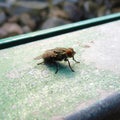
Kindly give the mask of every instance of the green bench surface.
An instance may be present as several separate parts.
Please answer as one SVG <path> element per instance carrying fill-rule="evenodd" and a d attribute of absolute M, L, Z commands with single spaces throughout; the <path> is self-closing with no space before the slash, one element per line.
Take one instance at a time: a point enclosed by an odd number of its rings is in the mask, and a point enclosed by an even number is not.
<path fill-rule="evenodd" d="M 89 101 L 90 104 L 95 102 L 102 98 L 103 98 L 112 93 L 120 90 L 120 40 L 119 42 L 120 34 L 120 20 L 82 30 L 81 30 L 61 35 L 22 45 L 1 50 L 0 53 L 0 115 L 0 119 L 3 120 L 48 120 L 54 117 L 59 115 L 63 116 L 75 110 L 79 110 L 88 105 Z M 55 74 L 55 70 L 56 70 L 54 66 L 47 66 L 43 64 L 38 66 L 37 63 L 41 61 L 36 61 L 33 59 L 37 56 L 42 54 L 45 50 L 55 48 L 57 47 L 72 47 L 76 52 L 75 59 L 81 62 L 80 63 L 76 63 L 70 59 L 71 66 L 76 71 L 72 73 L 68 66 L 67 62 L 60 62 L 60 68 L 57 74 Z"/>

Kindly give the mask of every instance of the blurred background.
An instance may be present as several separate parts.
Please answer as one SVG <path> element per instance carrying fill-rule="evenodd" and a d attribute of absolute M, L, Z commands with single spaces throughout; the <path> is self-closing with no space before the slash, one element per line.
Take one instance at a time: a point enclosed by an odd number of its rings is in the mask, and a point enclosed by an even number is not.
<path fill-rule="evenodd" d="M 120 0 L 0 0 L 0 38 L 5 38 L 7 37 L 16 35 L 30 32 L 54 27 L 71 23 L 88 19 L 106 15 L 120 12 Z"/>

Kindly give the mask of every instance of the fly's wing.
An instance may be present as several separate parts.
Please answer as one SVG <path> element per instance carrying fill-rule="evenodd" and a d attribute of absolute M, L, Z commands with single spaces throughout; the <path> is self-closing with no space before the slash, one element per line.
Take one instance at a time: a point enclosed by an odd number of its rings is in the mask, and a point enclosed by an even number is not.
<path fill-rule="evenodd" d="M 59 54 L 63 54 L 66 50 L 66 48 L 58 48 L 60 47 L 53 49 L 54 52 Z"/>
<path fill-rule="evenodd" d="M 36 60 L 42 59 L 42 58 L 41 54 L 40 56 L 38 56 L 35 58 L 33 59 Z"/>
<path fill-rule="evenodd" d="M 56 56 L 60 56 L 63 55 L 64 52 L 65 54 L 66 48 L 56 48 L 54 49 L 48 50 L 44 52 L 45 53 L 33 59 L 37 60 L 41 59 L 44 58 L 42 59 L 55 58 Z"/>

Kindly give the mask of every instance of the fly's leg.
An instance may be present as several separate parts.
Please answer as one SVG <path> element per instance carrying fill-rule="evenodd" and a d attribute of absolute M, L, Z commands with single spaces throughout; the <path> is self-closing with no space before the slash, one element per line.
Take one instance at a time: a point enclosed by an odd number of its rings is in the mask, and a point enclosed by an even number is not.
<path fill-rule="evenodd" d="M 74 56 L 73 55 L 73 59 L 76 63 L 80 63 L 80 62 L 75 60 Z"/>
<path fill-rule="evenodd" d="M 67 61 L 70 69 L 71 69 L 72 72 L 74 72 L 74 71 L 71 66 L 69 61 L 66 57 L 65 61 Z"/>
<path fill-rule="evenodd" d="M 56 66 L 56 70 L 55 73 L 56 75 L 59 69 L 59 67 L 57 63 L 55 62 L 52 63 Z"/>
<path fill-rule="evenodd" d="M 44 61 L 40 63 L 37 63 L 37 65 L 43 64 L 44 62 Z"/>

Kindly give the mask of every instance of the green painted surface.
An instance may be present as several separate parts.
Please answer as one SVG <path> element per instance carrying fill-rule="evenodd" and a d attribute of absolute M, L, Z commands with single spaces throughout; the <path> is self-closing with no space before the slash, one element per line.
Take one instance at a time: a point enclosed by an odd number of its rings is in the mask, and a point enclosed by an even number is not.
<path fill-rule="evenodd" d="M 114 38 L 114 33 L 108 34 L 108 32 L 112 30 L 114 31 L 117 27 L 117 32 L 118 32 L 120 21 L 110 23 L 103 25 L 94 27 L 62 35 L 23 45 L 7 49 L 1 50 L 0 53 L 0 113 L 0 119 L 3 120 L 49 120 L 54 116 L 61 115 L 65 115 L 74 110 L 78 106 L 90 100 L 96 101 L 103 97 L 101 97 L 105 92 L 105 96 L 112 92 L 120 90 L 120 74 L 115 72 L 114 73 L 114 69 L 107 69 L 103 67 L 102 68 L 98 67 L 92 62 L 96 61 L 90 61 L 85 57 L 91 48 L 101 39 L 101 42 L 110 39 Z M 37 66 L 38 61 L 33 60 L 35 57 L 41 54 L 47 49 L 55 48 L 56 47 L 73 47 L 76 52 L 75 58 L 81 62 L 80 64 L 73 63 L 75 61 L 70 60 L 72 66 L 75 72 L 71 72 L 68 66 L 64 61 L 60 63 L 60 69 L 58 73 L 54 75 L 55 67 L 51 66 L 47 66 L 43 65 Z M 113 38 L 110 36 L 113 35 Z"/>

